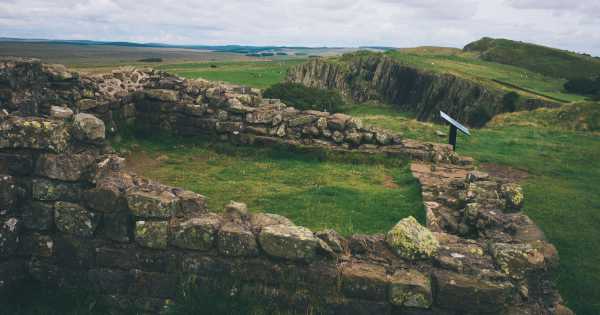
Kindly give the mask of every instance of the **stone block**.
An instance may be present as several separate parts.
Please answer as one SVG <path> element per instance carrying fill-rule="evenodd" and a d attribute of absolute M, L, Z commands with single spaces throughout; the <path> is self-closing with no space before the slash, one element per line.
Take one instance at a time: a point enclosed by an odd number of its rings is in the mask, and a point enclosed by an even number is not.
<path fill-rule="evenodd" d="M 346 297 L 370 300 L 383 301 L 387 301 L 387 297 L 389 284 L 389 279 L 383 266 L 368 263 L 356 262 L 352 262 L 344 266 L 343 265 L 341 276 L 342 280 L 342 291 Z"/>
<path fill-rule="evenodd" d="M 57 229 L 62 232 L 68 234 L 83 237 L 92 237 L 102 216 L 88 211 L 80 205 L 68 202 L 59 201 L 54 204 L 54 218 Z"/>
<path fill-rule="evenodd" d="M 32 179 L 32 199 L 40 201 L 55 201 L 59 200 L 70 201 L 79 201 L 81 196 L 82 190 L 80 183 L 71 183 L 39 178 Z"/>
<path fill-rule="evenodd" d="M 75 137 L 79 140 L 89 142 L 96 142 L 103 141 L 105 137 L 106 130 L 104 122 L 95 116 L 90 114 L 80 113 L 74 116 L 73 127 L 73 133 Z"/>
<path fill-rule="evenodd" d="M 65 181 L 77 181 L 81 180 L 83 175 L 91 170 L 91 166 L 95 164 L 95 159 L 93 155 L 88 153 L 74 154 L 76 153 L 52 154 L 41 154 L 36 163 L 36 174 L 53 179 Z"/>
<path fill-rule="evenodd" d="M 166 249 L 168 244 L 168 221 L 136 221 L 135 226 L 135 240 L 140 246 L 148 248 L 157 249 Z"/>
<path fill-rule="evenodd" d="M 0 218 L 0 258 L 4 258 L 12 256 L 15 254 L 19 245 L 19 237 L 20 231 L 22 224 L 20 220 L 11 216 L 10 218 Z"/>
<path fill-rule="evenodd" d="M 441 271 L 435 271 L 433 279 L 436 287 L 435 304 L 443 308 L 466 313 L 500 313 L 505 307 L 510 298 L 513 287 L 509 282 L 504 282 L 496 283 L 470 276 L 456 273 Z"/>
<path fill-rule="evenodd" d="M 430 278 L 417 270 L 397 270 L 390 279 L 390 285 L 389 296 L 390 302 L 394 305 L 408 307 L 425 309 L 430 308 L 433 302 Z"/>
<path fill-rule="evenodd" d="M 148 192 L 136 190 L 126 192 L 126 195 L 128 206 L 133 215 L 143 218 L 158 218 L 167 219 L 176 214 L 179 209 L 179 199 L 173 194 L 166 191 L 161 193 L 157 192 Z"/>
<path fill-rule="evenodd" d="M 408 259 L 430 258 L 438 251 L 439 244 L 434 235 L 426 228 L 421 225 L 412 216 L 401 220 L 386 234 L 386 241 L 391 248 L 401 257 Z"/>
<path fill-rule="evenodd" d="M 44 231 L 51 229 L 53 227 L 54 219 L 54 203 L 42 202 L 36 202 L 34 201 L 29 203 L 24 207 L 23 214 L 23 221 L 24 227 L 31 230 Z"/>
<path fill-rule="evenodd" d="M 211 249 L 215 244 L 217 236 L 217 233 L 222 223 L 222 219 L 218 215 L 211 213 L 199 217 L 193 218 L 182 222 L 178 222 L 171 227 L 171 244 L 174 246 L 185 249 L 198 250 L 205 251 Z"/>
<path fill-rule="evenodd" d="M 218 234 L 218 249 L 221 254 L 228 256 L 254 256 L 258 254 L 258 248 L 255 236 L 252 232 L 241 225 L 233 223 L 226 223 L 220 230 Z"/>
<path fill-rule="evenodd" d="M 316 250 L 319 245 L 319 241 L 309 229 L 302 227 L 291 225 L 271 225 L 263 228 L 259 235 L 259 241 L 262 249 L 268 254 L 275 257 L 293 260 L 303 260 L 308 261 L 314 259 L 316 254 Z"/>

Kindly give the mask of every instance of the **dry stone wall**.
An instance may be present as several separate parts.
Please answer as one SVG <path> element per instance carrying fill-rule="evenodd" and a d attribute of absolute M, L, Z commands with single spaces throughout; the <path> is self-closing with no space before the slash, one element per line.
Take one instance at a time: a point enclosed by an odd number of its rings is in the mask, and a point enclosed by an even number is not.
<path fill-rule="evenodd" d="M 360 122 L 350 117 L 317 112 L 299 112 L 276 101 L 261 99 L 257 91 L 177 78 L 158 72 L 129 69 L 101 77 L 89 78 L 55 70 L 36 61 L 12 59 L 0 65 L 0 90 L 3 96 L 0 127 L 0 293 L 29 278 L 61 286 L 90 288 L 107 299 L 116 315 L 135 308 L 143 312 L 158 313 L 175 298 L 181 284 L 191 284 L 216 291 L 261 299 L 295 311 L 329 314 L 568 314 L 553 283 L 553 271 L 558 263 L 557 252 L 532 221 L 519 211 L 524 199 L 519 185 L 501 182 L 475 170 L 470 159 L 456 156 L 445 146 L 413 142 L 388 133 L 360 126 Z M 386 234 L 342 236 L 331 230 L 313 232 L 278 215 L 250 212 L 244 203 L 232 202 L 217 213 L 206 208 L 205 197 L 196 193 L 154 182 L 122 170 L 124 160 L 115 154 L 105 140 L 125 120 L 186 135 L 213 135 L 222 140 L 268 144 L 277 143 L 414 158 L 413 172 L 422 185 L 427 214 L 427 228 L 410 218 L 403 219 Z M 342 134 L 342 141 L 332 139 L 334 131 Z"/>

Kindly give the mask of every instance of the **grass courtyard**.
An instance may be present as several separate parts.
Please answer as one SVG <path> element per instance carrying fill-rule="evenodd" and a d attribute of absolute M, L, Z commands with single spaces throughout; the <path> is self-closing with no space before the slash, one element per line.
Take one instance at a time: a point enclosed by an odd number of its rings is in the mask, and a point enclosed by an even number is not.
<path fill-rule="evenodd" d="M 296 224 L 308 227 L 314 231 L 332 228 L 345 235 L 360 233 L 381 233 L 388 230 L 401 219 L 411 215 L 423 221 L 424 215 L 418 183 L 411 175 L 406 161 L 386 159 L 368 161 L 361 157 L 350 158 L 314 153 L 296 152 L 275 148 L 236 147 L 232 145 L 201 140 L 164 136 L 156 138 L 139 138 L 127 137 L 117 147 L 131 151 L 128 159 L 132 169 L 142 175 L 169 185 L 180 187 L 204 194 L 208 199 L 208 206 L 213 211 L 221 211 L 224 205 L 231 200 L 246 202 L 251 210 L 280 214 L 292 219 Z"/>

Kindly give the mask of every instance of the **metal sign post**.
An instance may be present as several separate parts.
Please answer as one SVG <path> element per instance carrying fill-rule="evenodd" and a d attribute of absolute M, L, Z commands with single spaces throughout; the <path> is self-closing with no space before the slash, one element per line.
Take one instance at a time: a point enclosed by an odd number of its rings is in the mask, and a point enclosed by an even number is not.
<path fill-rule="evenodd" d="M 441 111 L 440 112 L 441 117 L 445 120 L 450 124 L 449 139 L 449 144 L 452 145 L 454 151 L 456 149 L 457 130 L 459 130 L 464 134 L 468 136 L 470 136 L 470 134 L 469 129 L 465 127 L 445 113 Z"/>

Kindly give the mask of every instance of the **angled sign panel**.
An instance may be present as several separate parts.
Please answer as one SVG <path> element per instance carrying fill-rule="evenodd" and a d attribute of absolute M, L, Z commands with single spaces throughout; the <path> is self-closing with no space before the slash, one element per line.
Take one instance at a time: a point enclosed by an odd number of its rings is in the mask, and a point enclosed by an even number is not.
<path fill-rule="evenodd" d="M 464 126 L 455 120 L 445 113 L 441 111 L 440 112 L 441 117 L 459 130 L 463 133 L 467 135 L 470 135 L 469 129 Z"/>

